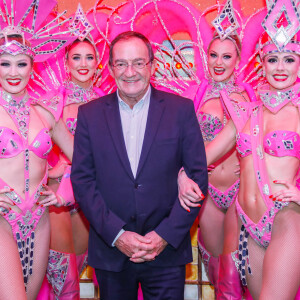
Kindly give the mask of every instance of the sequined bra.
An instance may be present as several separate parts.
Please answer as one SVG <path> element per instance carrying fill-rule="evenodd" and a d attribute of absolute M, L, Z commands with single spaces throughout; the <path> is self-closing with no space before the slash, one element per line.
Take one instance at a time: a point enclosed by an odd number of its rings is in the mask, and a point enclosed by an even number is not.
<path fill-rule="evenodd" d="M 267 133 L 264 137 L 263 143 L 264 151 L 270 155 L 278 157 L 288 156 L 295 157 L 300 159 L 300 137 L 297 133 L 290 131 L 283 131 L 277 130 L 279 131 L 274 131 Z M 238 152 L 241 157 L 245 157 L 252 154 L 251 145 L 251 138 L 249 134 L 243 133 L 238 133 L 237 137 L 236 148 Z"/>
<path fill-rule="evenodd" d="M 224 125 L 221 121 L 217 116 L 214 116 L 210 114 L 202 112 L 200 112 L 197 114 L 199 125 L 200 123 L 200 127 L 204 141 L 212 141 L 216 136 L 223 128 L 225 123 L 226 123 L 226 117 L 224 114 Z"/>
<path fill-rule="evenodd" d="M 25 150 L 24 144 L 21 137 L 13 130 L 9 128 L 5 127 L 0 127 L 0 158 L 8 158 L 13 157 Z M 45 158 L 52 149 L 52 143 L 49 131 L 47 128 L 43 128 L 37 135 L 32 143 L 28 147 L 29 151 L 34 152 L 37 156 L 41 158 Z"/>
<path fill-rule="evenodd" d="M 195 102 L 200 104 L 196 105 L 198 121 L 199 123 L 204 141 L 212 141 L 223 128 L 227 121 L 227 117 L 229 117 L 229 114 L 223 99 L 220 93 L 222 90 L 226 90 L 228 95 L 232 93 L 240 93 L 244 91 L 244 89 L 242 86 L 236 85 L 233 76 L 228 81 L 224 82 L 216 82 L 211 78 L 205 88 L 205 92 L 201 95 L 202 99 L 196 99 Z M 219 117 L 201 111 L 201 108 L 207 101 L 218 98 L 219 98 L 224 112 L 223 121 L 219 119 Z"/>

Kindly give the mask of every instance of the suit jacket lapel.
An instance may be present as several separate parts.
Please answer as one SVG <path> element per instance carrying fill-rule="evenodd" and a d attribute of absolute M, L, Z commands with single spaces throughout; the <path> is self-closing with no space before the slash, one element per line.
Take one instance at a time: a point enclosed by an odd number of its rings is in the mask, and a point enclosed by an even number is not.
<path fill-rule="evenodd" d="M 105 111 L 106 120 L 116 149 L 122 163 L 129 176 L 133 179 L 134 179 L 130 164 L 128 157 L 125 143 L 122 128 L 120 115 L 118 102 L 117 95 L 115 92 L 114 94 L 112 94 L 113 99 L 110 98 L 107 102 L 107 108 Z"/>
<path fill-rule="evenodd" d="M 151 87 L 151 95 L 148 115 L 147 120 L 146 128 L 144 137 L 142 149 L 137 172 L 136 177 L 138 176 L 145 162 L 150 149 L 157 131 L 159 126 L 159 125 L 165 106 L 163 99 L 160 95 L 158 91 Z"/>

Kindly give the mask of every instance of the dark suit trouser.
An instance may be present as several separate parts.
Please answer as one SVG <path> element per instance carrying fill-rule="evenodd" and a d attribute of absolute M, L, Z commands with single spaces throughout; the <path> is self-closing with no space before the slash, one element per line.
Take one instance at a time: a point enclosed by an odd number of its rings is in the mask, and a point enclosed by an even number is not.
<path fill-rule="evenodd" d="M 130 266 L 126 269 L 120 272 L 114 272 L 97 269 L 95 269 L 100 291 L 100 300 L 136 300 L 137 298 L 138 285 L 141 284 L 144 300 L 184 300 L 185 266 L 165 267 L 152 267 L 145 263 L 139 264 L 130 263 Z"/>

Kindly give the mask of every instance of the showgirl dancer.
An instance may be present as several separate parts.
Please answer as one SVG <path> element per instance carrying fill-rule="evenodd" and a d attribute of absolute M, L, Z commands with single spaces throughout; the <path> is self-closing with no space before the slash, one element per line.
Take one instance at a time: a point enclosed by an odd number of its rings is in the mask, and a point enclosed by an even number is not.
<path fill-rule="evenodd" d="M 23 0 L 21 1 L 1 1 L 0 6 L 1 17 L 0 22 L 1 29 L 0 36 L 0 112 L 1 118 L 0 139 L 1 149 L 0 188 L 1 192 L 0 217 L 1 246 L 0 251 L 1 260 L 0 265 L 0 298 L 5 300 L 18 299 L 35 299 L 39 290 L 46 270 L 49 248 L 50 229 L 48 207 L 52 205 L 58 206 L 66 204 L 64 199 L 53 192 L 47 185 L 47 158 L 52 146 L 51 138 L 58 144 L 71 161 L 73 139 L 63 122 L 59 120 L 62 109 L 61 103 L 57 97 L 44 97 L 38 101 L 34 101 L 27 90 L 29 80 L 33 73 L 33 60 L 41 61 L 47 58 L 68 43 L 68 38 L 53 33 L 51 25 L 42 23 L 56 4 L 56 1 L 39 2 Z"/>
<path fill-rule="evenodd" d="M 253 34 L 251 44 L 244 37 L 242 49 L 240 36 L 247 36 L 261 18 L 262 12 L 252 16 L 252 20 L 248 20 L 248 27 L 241 28 L 240 35 L 236 32 L 239 26 L 231 0 L 229 0 L 224 6 L 212 23 L 216 30 L 208 46 L 207 51 L 208 80 L 203 79 L 200 85 L 190 87 L 184 94 L 193 100 L 201 129 L 206 146 L 216 138 L 231 117 L 238 128 L 243 128 L 248 116 L 243 103 L 255 100 L 255 95 L 250 85 L 236 82 L 236 74 L 243 64 L 252 52 L 259 36 L 259 29 Z M 238 192 L 240 182 L 237 170 L 239 163 L 236 151 L 233 150 L 221 157 L 214 165 L 209 167 L 209 192 L 204 202 L 199 218 L 198 243 L 204 265 L 210 281 L 214 286 L 216 295 L 225 294 L 232 299 L 241 299 L 243 294 L 238 273 L 231 255 L 232 249 L 226 251 L 226 255 L 219 256 L 223 253 L 224 239 L 237 233 L 237 219 L 234 202 Z M 180 173 L 180 190 L 188 205 L 181 201 L 183 207 L 189 210 L 188 206 L 194 206 L 193 197 L 197 197 L 197 188 L 195 184 L 190 195 L 182 181 L 186 176 Z M 226 278 L 219 288 L 219 265 L 228 270 Z M 231 20 L 230 25 L 226 24 L 226 19 Z M 240 63 L 243 56 L 242 65 Z M 226 218 L 226 227 L 224 224 Z M 187 192 L 186 197 L 183 195 Z"/>
<path fill-rule="evenodd" d="M 65 79 L 59 89 L 59 93 L 62 97 L 63 101 L 63 110 L 61 118 L 66 125 L 71 134 L 75 135 L 78 107 L 83 104 L 98 98 L 104 94 L 101 90 L 93 85 L 96 78 L 96 73 L 99 62 L 99 57 L 93 36 L 91 32 L 94 28 L 87 18 L 80 3 L 69 27 L 77 38 L 66 48 L 65 55 L 59 54 L 54 57 L 45 64 L 39 66 L 38 71 L 48 88 L 55 88 L 60 79 Z M 47 279 L 51 283 L 50 298 L 69 299 L 79 299 L 79 277 L 83 270 L 87 264 L 87 254 L 89 225 L 76 202 L 72 207 L 50 208 L 51 234 L 49 260 L 47 271 Z M 67 202 L 75 202 L 72 188 L 70 180 L 70 160 L 60 153 L 57 163 L 50 173 L 51 178 L 50 182 L 51 188 L 56 191 L 57 189 L 62 190 L 62 195 Z M 41 300 L 48 293 L 46 287 L 43 286 L 44 291 L 39 296 Z M 61 173 L 64 172 L 61 180 Z M 60 179 L 60 184 L 56 179 Z"/>
<path fill-rule="evenodd" d="M 300 153 L 300 134 L 299 101 L 300 86 L 297 82 L 297 77 L 300 73 L 300 47 L 296 37 L 300 27 L 300 20 L 296 5 L 293 1 L 276 0 L 269 5 L 269 11 L 262 24 L 270 40 L 265 41 L 266 34 L 261 37 L 260 55 L 267 84 L 260 87 L 258 95 L 260 101 L 251 104 L 250 108 L 251 116 L 242 130 L 236 128 L 232 122 L 228 123 L 221 134 L 207 147 L 207 158 L 210 163 L 217 160 L 223 153 L 231 149 L 236 141 L 236 148 L 240 156 L 240 188 L 236 205 L 240 228 L 239 245 L 239 256 L 237 261 L 243 285 L 247 284 L 253 299 L 300 299 L 300 260 L 299 251 L 300 239 L 299 235 L 300 225 L 300 192 L 296 186 L 296 181 L 298 177 Z"/>

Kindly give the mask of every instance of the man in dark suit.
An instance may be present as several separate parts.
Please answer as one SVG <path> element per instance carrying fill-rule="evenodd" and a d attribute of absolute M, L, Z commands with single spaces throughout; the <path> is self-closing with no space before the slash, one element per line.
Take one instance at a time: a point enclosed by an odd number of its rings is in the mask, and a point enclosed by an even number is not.
<path fill-rule="evenodd" d="M 116 92 L 84 105 L 79 108 L 71 178 L 76 199 L 90 223 L 89 250 L 89 264 L 95 268 L 100 288 L 101 299 L 116 300 L 129 300 L 137 298 L 138 285 L 141 284 L 145 299 L 183 299 L 185 275 L 185 264 L 192 262 L 192 256 L 189 230 L 199 211 L 199 207 L 193 208 L 188 212 L 181 207 L 178 198 L 177 175 L 182 166 L 190 178 L 196 182 L 205 195 L 207 190 L 207 169 L 204 145 L 192 102 L 182 97 L 154 89 L 150 84 L 150 78 L 155 72 L 154 54 L 150 43 L 142 34 L 131 31 L 120 34 L 111 42 L 109 67 L 118 87 Z"/>

